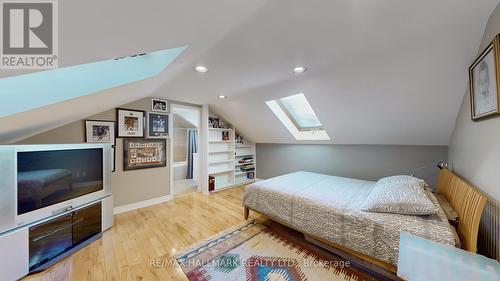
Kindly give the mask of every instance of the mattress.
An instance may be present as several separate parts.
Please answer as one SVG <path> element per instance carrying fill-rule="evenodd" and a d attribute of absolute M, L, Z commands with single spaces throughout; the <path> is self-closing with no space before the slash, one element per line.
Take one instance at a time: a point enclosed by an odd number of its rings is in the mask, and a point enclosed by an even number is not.
<path fill-rule="evenodd" d="M 399 251 L 399 234 L 403 231 L 444 244 L 454 245 L 454 238 L 450 226 L 442 209 L 436 215 L 426 216 L 419 216 L 366 212 L 359 208 L 374 186 L 376 182 L 305 172 L 294 173 L 257 182 L 246 187 L 243 202 L 244 206 L 274 218 L 308 234 L 312 235 L 373 257 L 385 262 L 396 265 Z M 438 207 L 439 205 L 433 194 L 429 191 L 429 197 Z"/>
<path fill-rule="evenodd" d="M 49 169 L 47 170 L 39 170 L 23 172 L 18 172 L 18 189 L 21 194 L 23 194 L 19 197 L 43 197 L 49 194 L 54 191 L 48 187 L 55 183 L 63 184 L 61 182 L 67 183 L 71 182 L 72 176 L 72 172 L 68 170 L 62 169 Z"/>

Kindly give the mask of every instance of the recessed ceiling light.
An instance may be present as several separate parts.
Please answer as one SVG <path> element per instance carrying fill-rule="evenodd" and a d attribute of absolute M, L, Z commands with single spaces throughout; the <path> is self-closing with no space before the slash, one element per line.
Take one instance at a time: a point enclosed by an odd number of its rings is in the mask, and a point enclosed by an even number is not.
<path fill-rule="evenodd" d="M 195 71 L 200 73 L 204 73 L 208 72 L 208 68 L 204 66 L 200 65 L 196 66 L 194 68 Z"/>
<path fill-rule="evenodd" d="M 296 66 L 298 67 L 294 67 L 293 70 L 294 73 L 298 74 L 302 73 L 306 71 L 306 67 L 302 66 Z"/>
<path fill-rule="evenodd" d="M 219 95 L 218 97 L 219 99 L 223 99 L 228 98 L 224 95 Z"/>

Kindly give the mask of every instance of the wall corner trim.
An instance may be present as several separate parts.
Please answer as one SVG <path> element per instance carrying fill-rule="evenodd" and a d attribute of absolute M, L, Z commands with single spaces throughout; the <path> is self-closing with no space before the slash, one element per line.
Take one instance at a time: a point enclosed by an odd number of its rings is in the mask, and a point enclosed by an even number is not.
<path fill-rule="evenodd" d="M 118 214 L 130 211 L 137 209 L 146 207 L 166 202 L 174 198 L 170 195 L 165 195 L 167 196 L 163 196 L 155 198 L 137 202 L 132 203 L 120 206 L 118 206 L 113 209 L 114 213 L 114 214 Z"/>

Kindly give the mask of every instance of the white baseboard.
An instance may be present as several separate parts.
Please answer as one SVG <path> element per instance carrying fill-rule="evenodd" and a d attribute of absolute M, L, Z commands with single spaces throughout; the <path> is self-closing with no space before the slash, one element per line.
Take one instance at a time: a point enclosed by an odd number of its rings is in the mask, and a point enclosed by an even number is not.
<path fill-rule="evenodd" d="M 163 196 L 151 199 L 133 203 L 128 204 L 120 206 L 114 207 L 113 211 L 115 215 L 116 214 L 122 213 L 145 207 L 162 203 L 166 202 L 172 199 L 172 195 L 165 195 L 167 196 Z"/>

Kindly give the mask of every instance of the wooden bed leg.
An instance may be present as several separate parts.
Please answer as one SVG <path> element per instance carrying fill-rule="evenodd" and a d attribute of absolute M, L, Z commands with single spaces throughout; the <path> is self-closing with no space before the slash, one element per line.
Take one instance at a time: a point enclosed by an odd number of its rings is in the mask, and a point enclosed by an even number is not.
<path fill-rule="evenodd" d="M 245 207 L 244 208 L 244 219 L 247 220 L 249 216 L 249 208 Z"/>

